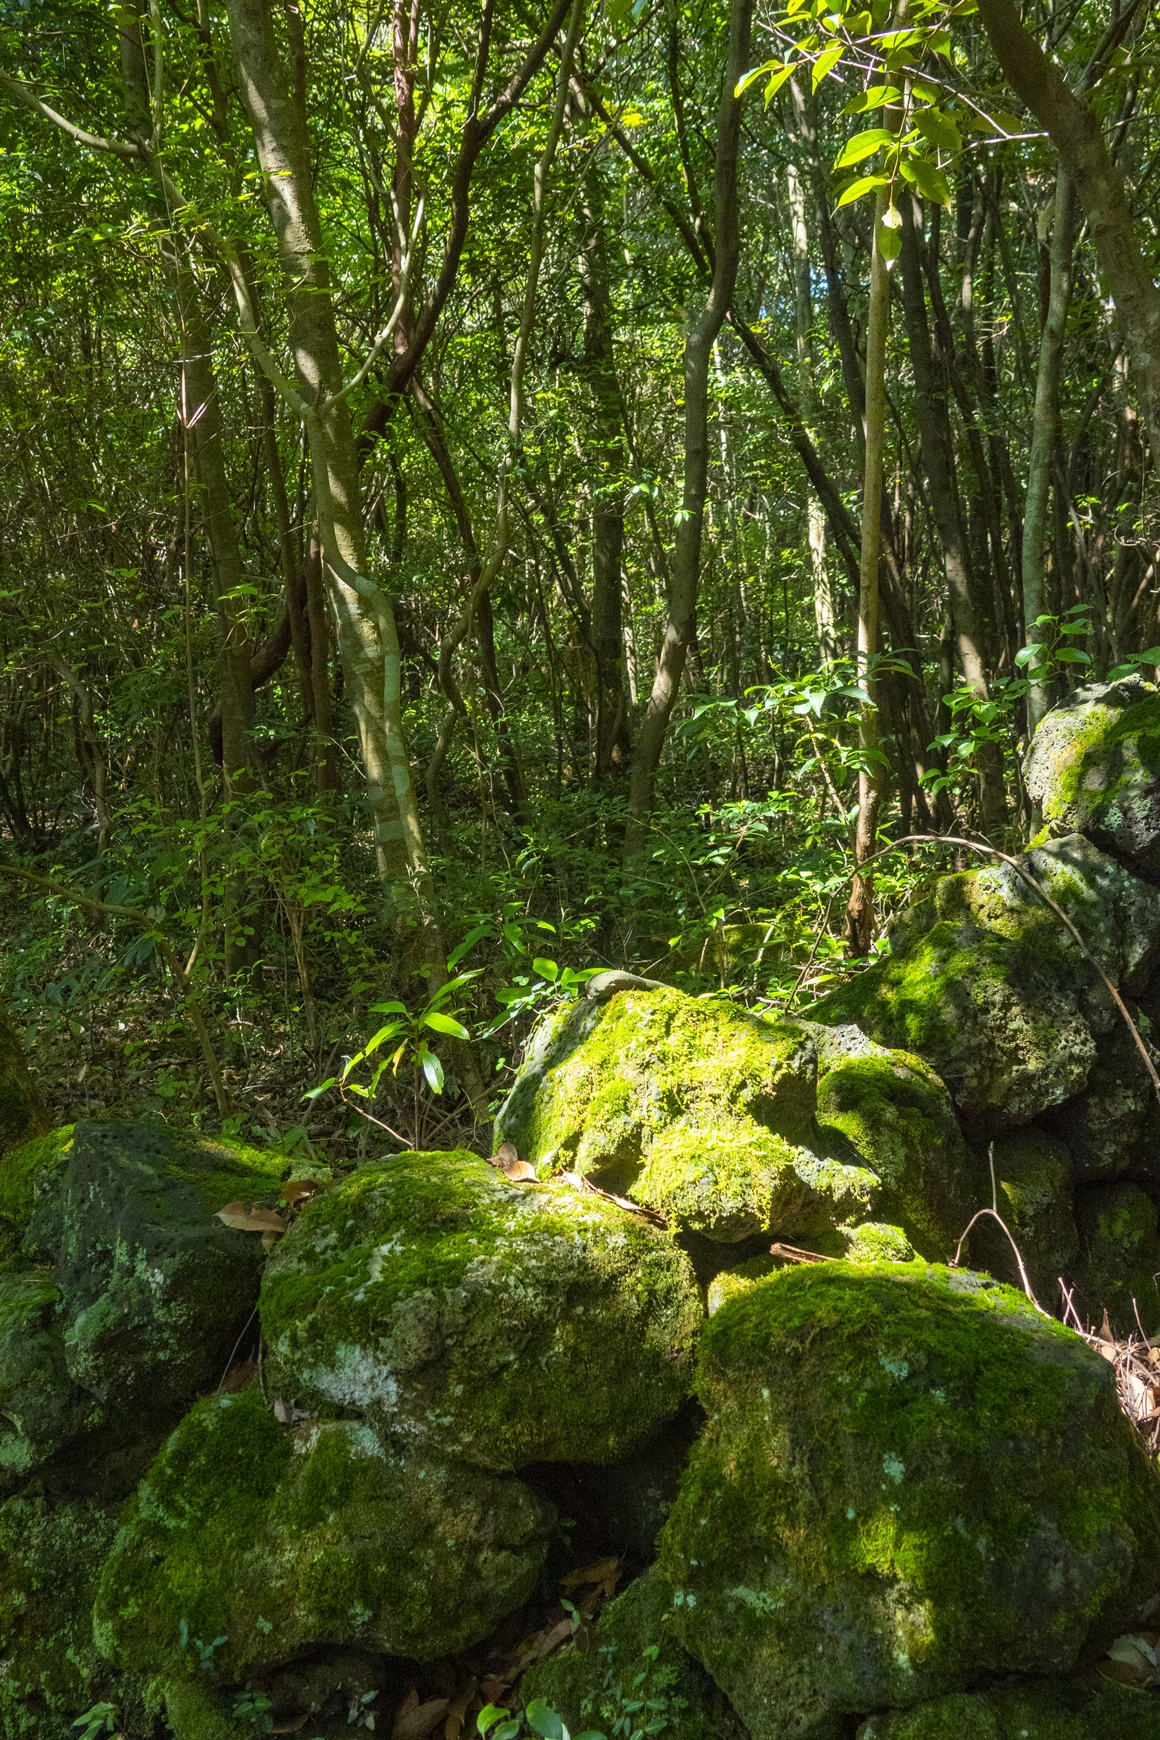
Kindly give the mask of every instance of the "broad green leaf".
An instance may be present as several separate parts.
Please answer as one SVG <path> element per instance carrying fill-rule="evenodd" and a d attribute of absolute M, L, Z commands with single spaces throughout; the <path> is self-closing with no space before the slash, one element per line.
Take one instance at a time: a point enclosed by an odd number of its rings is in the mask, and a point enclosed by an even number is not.
<path fill-rule="evenodd" d="M 845 52 L 845 45 L 827 50 L 818 57 L 814 64 L 811 77 L 812 83 L 812 89 L 816 92 L 821 82 L 829 74 L 842 58 Z"/>
<path fill-rule="evenodd" d="M 766 85 L 763 99 L 765 108 L 768 108 L 773 98 L 797 69 L 799 62 L 786 64 L 773 74 Z"/>
<path fill-rule="evenodd" d="M 782 63 L 776 60 L 771 60 L 751 69 L 736 84 L 734 94 L 739 99 L 749 87 L 764 75 L 778 69 Z"/>
<path fill-rule="evenodd" d="M 365 1045 L 361 1055 L 365 1057 L 371 1055 L 386 1041 L 406 1031 L 406 1023 L 395 1021 L 385 1024 Z"/>
<path fill-rule="evenodd" d="M 886 228 L 892 230 L 899 230 L 902 226 L 902 213 L 892 202 L 883 215 L 881 221 Z"/>
<path fill-rule="evenodd" d="M 1090 655 L 1080 649 L 1067 647 L 1056 650 L 1055 657 L 1057 661 L 1065 663 L 1074 663 L 1091 664 L 1092 660 Z"/>
<path fill-rule="evenodd" d="M 533 961 L 533 968 L 541 977 L 554 983 L 558 976 L 559 969 L 555 962 L 545 957 L 536 957 Z"/>
<path fill-rule="evenodd" d="M 370 1006 L 370 1012 L 390 1014 L 406 1014 L 406 1007 L 403 1002 L 395 1000 Z"/>
<path fill-rule="evenodd" d="M 477 1731 L 482 1736 L 486 1736 L 494 1725 L 510 1715 L 510 1710 L 489 1703 L 479 1713 L 477 1717 Z"/>
<path fill-rule="evenodd" d="M 892 143 L 894 135 L 887 129 L 879 127 L 869 129 L 854 135 L 843 147 L 834 161 L 834 169 L 840 169 L 849 167 L 862 161 L 880 149 L 883 145 Z"/>
<path fill-rule="evenodd" d="M 422 1018 L 422 1024 L 438 1032 L 446 1034 L 462 1040 L 470 1040 L 470 1033 L 461 1023 L 445 1013 L 434 1011 L 425 1014 Z"/>
<path fill-rule="evenodd" d="M 568 1730 L 559 1714 L 544 1699 L 534 1699 L 528 1704 L 525 1714 L 527 1722 L 535 1734 L 543 1740 L 569 1740 Z"/>
<path fill-rule="evenodd" d="M 843 191 L 836 202 L 838 207 L 844 206 L 879 188 L 889 184 L 889 177 L 882 175 L 870 175 L 857 180 Z"/>
<path fill-rule="evenodd" d="M 863 97 L 854 100 L 844 106 L 843 113 L 854 115 L 867 112 L 875 108 L 899 101 L 902 95 L 901 89 L 893 85 L 877 85 L 868 90 Z"/>
<path fill-rule="evenodd" d="M 916 112 L 913 117 L 913 124 L 931 144 L 948 153 L 957 153 L 961 148 L 961 138 L 957 127 L 951 118 L 939 110 L 932 108 Z"/>
<path fill-rule="evenodd" d="M 878 250 L 883 259 L 889 262 L 897 258 L 901 251 L 902 239 L 900 230 L 888 227 L 883 222 L 878 225 L 876 239 Z"/>
<path fill-rule="evenodd" d="M 419 1048 L 418 1059 L 424 1075 L 432 1091 L 436 1094 L 441 1094 L 444 1086 L 444 1073 L 440 1061 L 424 1043 Z"/>
<path fill-rule="evenodd" d="M 949 206 L 951 202 L 951 191 L 945 174 L 933 164 L 921 157 L 911 156 L 900 161 L 900 169 L 905 178 L 915 186 L 923 198 L 933 203 Z"/>

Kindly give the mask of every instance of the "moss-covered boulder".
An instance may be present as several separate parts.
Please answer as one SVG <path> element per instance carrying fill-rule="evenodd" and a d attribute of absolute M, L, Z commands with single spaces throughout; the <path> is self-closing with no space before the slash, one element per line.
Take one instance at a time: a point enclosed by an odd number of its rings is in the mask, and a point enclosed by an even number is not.
<path fill-rule="evenodd" d="M 756 1740 L 837 1733 L 848 1715 L 963 1690 L 985 1674 L 1063 1674 L 1133 1617 L 1160 1580 L 1160 1479 L 1118 1408 L 1111 1368 L 1078 1337 L 1036 1312 L 1023 1296 L 984 1277 L 918 1263 L 872 1268 L 838 1262 L 784 1271 L 729 1300 L 706 1325 L 698 1389 L 710 1416 L 660 1539 L 660 1571 L 670 1585 L 677 1634 L 729 1697 Z"/>
<path fill-rule="evenodd" d="M 72 1149 L 74 1126 L 70 1124 L 51 1130 L 12 1147 L 0 1155 L 0 1262 L 19 1258 L 23 1236 L 34 1206 L 37 1181 L 56 1170 Z"/>
<path fill-rule="evenodd" d="M 508 1141 L 545 1176 L 567 1168 L 659 1210 L 676 1226 L 719 1242 L 735 1242 L 767 1232 L 804 1240 L 831 1234 L 838 1253 L 851 1230 L 866 1221 L 893 1221 L 896 1209 L 918 1248 L 945 1256 L 973 1196 L 967 1159 L 945 1094 L 931 1071 L 913 1057 L 893 1058 L 858 1035 L 844 1046 L 823 1029 L 802 1022 L 761 1020 L 717 999 L 697 999 L 665 987 L 624 991 L 598 1004 L 580 1002 L 549 1017 L 538 1032 L 496 1127 L 496 1141 Z M 819 1077 L 831 1085 L 819 1103 Z"/>
<path fill-rule="evenodd" d="M 1160 1696 L 1136 1694 L 1092 1674 L 1063 1680 L 1034 1681 L 987 1692 L 954 1694 L 907 1709 L 870 1717 L 858 1729 L 857 1740 L 1160 1740 Z"/>
<path fill-rule="evenodd" d="M 996 1139 L 992 1147 L 999 1212 L 1014 1237 L 1037 1300 L 1046 1309 L 1057 1313 L 1061 1306 L 1059 1279 L 1074 1280 L 1080 1249 L 1073 1208 L 1072 1159 L 1061 1142 L 1033 1126 L 1005 1133 Z M 978 1222 L 970 1237 L 971 1261 L 1013 1286 L 1021 1285 L 1016 1257 L 1002 1229 L 989 1217 Z"/>
<path fill-rule="evenodd" d="M 213 1682 L 238 1683 L 263 1666 L 329 1647 L 348 1645 L 424 1661 L 454 1652 L 478 1640 L 531 1593 L 546 1553 L 554 1509 L 521 1483 L 386 1441 L 362 1421 L 336 1420 L 281 1426 L 254 1391 L 199 1402 L 168 1441 L 140 1485 L 104 1569 L 93 1611 L 99 1648 L 118 1666 L 143 1675 L 179 1680 L 200 1677 L 198 1646 L 222 1640 L 212 1652 Z"/>
<path fill-rule="evenodd" d="M 1083 686 L 1043 717 L 1025 760 L 1025 786 L 1053 834 L 1080 833 L 1150 876 L 1160 871 L 1160 691 L 1136 675 L 1112 684 Z"/>
<path fill-rule="evenodd" d="M 0 1000 L 0 1152 L 40 1135 L 49 1129 L 51 1120 L 29 1070 L 23 1047 L 4 1004 Z"/>
<path fill-rule="evenodd" d="M 1134 1183 L 1089 1186 L 1076 1191 L 1075 1208 L 1081 1255 L 1076 1270 L 1078 1310 L 1098 1329 L 1105 1310 L 1115 1333 L 1124 1336 L 1139 1332 L 1140 1324 L 1150 1337 L 1160 1330 L 1160 1218 L 1154 1198 Z"/>
<path fill-rule="evenodd" d="M 515 1185 L 473 1153 L 406 1154 L 363 1168 L 310 1204 L 270 1258 L 262 1288 L 261 1319 L 270 1350 L 269 1380 L 277 1391 L 309 1407 L 351 1409 L 405 1437 L 485 1467 L 508 1470 L 539 1460 L 610 1462 L 625 1454 L 687 1396 L 702 1312 L 690 1261 L 662 1231 L 606 1198 L 558 1183 Z"/>
<path fill-rule="evenodd" d="M 946 1082 L 959 1113 L 983 1130 L 1015 1127 L 1085 1091 L 1102 1040 L 1121 1020 L 1103 983 L 1060 921 L 1014 868 L 1003 864 L 944 877 L 903 915 L 891 933 L 891 953 L 813 1007 L 812 1018 L 833 1025 L 852 1022 L 881 1044 L 917 1053 Z M 1160 889 L 1145 884 L 1077 834 L 1027 853 L 1022 861 L 1075 923 L 1091 953 L 1121 990 L 1142 982 L 1150 970 L 1160 938 Z"/>
<path fill-rule="evenodd" d="M 62 1329 L 58 1316 L 60 1296 L 45 1270 L 0 1271 L 0 1492 L 12 1489 L 34 1469 L 53 1457 L 91 1422 L 98 1410 L 94 1397 L 73 1381 L 67 1366 Z"/>
<path fill-rule="evenodd" d="M 116 1530 L 116 1507 L 79 1501 L 53 1508 L 42 1498 L 15 1497 L 0 1506 L 0 1731 L 9 1740 L 64 1740 L 77 1715 L 108 1694 L 112 1673 L 93 1645 L 91 1610 L 96 1579 Z"/>
<path fill-rule="evenodd" d="M 683 1648 L 674 1630 L 670 1590 L 654 1569 L 637 1578 L 603 1613 L 594 1631 L 582 1633 L 582 1641 L 526 1672 L 518 1687 L 521 1700 L 543 1699 L 559 1714 L 572 1734 L 594 1730 L 606 1735 L 620 1735 L 645 1726 L 639 1714 L 645 1708 L 654 1731 L 677 1740 L 745 1740 L 745 1730 L 729 1702 L 698 1661 Z"/>
<path fill-rule="evenodd" d="M 65 1360 L 71 1380 L 110 1408 L 161 1413 L 185 1405 L 200 1389 L 219 1380 L 234 1343 L 254 1307 L 265 1253 L 255 1236 L 225 1227 L 215 1213 L 234 1198 L 275 1200 L 284 1156 L 198 1136 L 180 1137 L 154 1125 L 78 1123 L 70 1149 L 33 1176 L 34 1204 L 22 1238 L 25 1256 L 50 1267 L 60 1298 Z"/>

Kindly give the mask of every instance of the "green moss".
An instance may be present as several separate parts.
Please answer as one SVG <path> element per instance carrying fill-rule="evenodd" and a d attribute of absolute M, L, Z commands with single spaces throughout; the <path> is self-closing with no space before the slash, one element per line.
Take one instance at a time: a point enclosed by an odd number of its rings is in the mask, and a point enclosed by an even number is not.
<path fill-rule="evenodd" d="M 45 1132 L 51 1121 L 28 1069 L 22 1045 L 13 1027 L 5 1005 L 0 1001 L 0 1152 Z"/>
<path fill-rule="evenodd" d="M 0 1507 L 0 1731 L 9 1740 L 64 1740 L 76 1715 L 109 1694 L 110 1671 L 94 1647 L 90 1615 L 94 1584 L 116 1529 L 115 1508 L 79 1501 L 53 1509 L 41 1498 L 12 1498 Z"/>
<path fill-rule="evenodd" d="M 1063 1144 L 1033 1127 L 1003 1134 L 992 1146 L 1000 1213 L 1014 1236 L 1036 1296 L 1048 1310 L 1059 1304 L 1059 1277 L 1075 1277 L 1078 1242 L 1072 1207 L 1072 1159 Z M 979 1222 L 971 1235 L 971 1261 L 1010 1285 L 1021 1285 L 1012 1246 L 1000 1227 L 989 1218 Z"/>
<path fill-rule="evenodd" d="M 1080 1678 L 1034 1682 L 971 1695 L 958 1694 L 918 1705 L 912 1709 L 871 1717 L 859 1728 L 857 1740 L 1160 1740 L 1160 1696 L 1135 1694 L 1094 1675 Z"/>
<path fill-rule="evenodd" d="M 46 1270 L 25 1270 L 0 1274 L 0 1491 L 9 1490 L 34 1469 L 53 1456 L 89 1424 L 95 1412 L 94 1399 L 75 1383 L 68 1369 L 63 1338 L 57 1318 L 59 1294 Z"/>
<path fill-rule="evenodd" d="M 1078 1302 L 1087 1318 L 1098 1327 L 1106 1310 L 1115 1332 L 1126 1335 L 1137 1330 L 1137 1313 L 1146 1333 L 1153 1335 L 1160 1326 L 1160 1218 L 1154 1200 L 1134 1183 L 1086 1186 L 1075 1193 L 1075 1216 L 1082 1254 L 1077 1270 Z"/>
<path fill-rule="evenodd" d="M 37 1175 L 54 1171 L 71 1150 L 74 1126 L 66 1125 L 11 1148 L 0 1156 L 0 1257 L 15 1254 L 33 1208 L 35 1197 L 34 1185 Z"/>
<path fill-rule="evenodd" d="M 333 1421 L 283 1429 L 253 1392 L 200 1402 L 174 1433 L 142 1482 L 104 1570 L 94 1610 L 98 1645 L 118 1666 L 179 1680 L 197 1675 L 196 1647 L 181 1640 L 226 1638 L 214 1653 L 214 1684 L 240 1681 L 259 1666 L 325 1646 L 348 1644 L 424 1660 L 453 1652 L 484 1636 L 503 1614 L 526 1601 L 541 1567 L 553 1511 L 520 1483 L 432 1457 L 405 1453 L 356 1421 Z"/>
<path fill-rule="evenodd" d="M 698 1662 L 685 1651 L 673 1631 L 670 1591 L 653 1570 L 638 1578 L 603 1612 L 594 1634 L 527 1672 L 520 1683 L 519 1696 L 525 1703 L 541 1697 L 560 1714 L 571 1733 L 595 1730 L 607 1735 L 619 1735 L 639 1726 L 641 1705 L 648 1709 L 649 1733 L 670 1735 L 673 1740 L 744 1740 L 744 1730 L 728 1702 Z"/>
<path fill-rule="evenodd" d="M 757 1740 L 797 1732 L 787 1723 L 916 1699 L 963 1688 L 980 1672 L 1066 1672 L 1098 1629 L 1128 1621 L 1152 1586 L 1160 1529 L 1160 1481 L 1118 1409 L 1109 1367 L 1077 1337 L 1036 1313 L 1022 1295 L 979 1277 L 921 1263 L 866 1266 L 835 1262 L 785 1271 L 738 1294 L 711 1317 L 703 1338 L 697 1388 L 710 1417 L 661 1538 L 660 1568 L 673 1587 L 679 1634 L 732 1699 Z M 817 1638 L 841 1638 L 818 1654 Z"/>
<path fill-rule="evenodd" d="M 200 1679 L 191 1680 L 165 1681 L 163 1693 L 166 1717 L 174 1740 L 253 1740 L 255 1729 L 253 1724 L 234 1720 L 226 1709 L 234 1701 Z"/>
<path fill-rule="evenodd" d="M 564 1184 L 512 1185 L 475 1154 L 406 1154 L 360 1170 L 306 1209 L 270 1259 L 262 1287 L 261 1320 L 271 1351 L 272 1382 L 313 1406 L 355 1408 L 385 1425 L 485 1467 L 516 1468 L 531 1460 L 613 1460 L 625 1453 L 686 1396 L 701 1310 L 690 1262 L 664 1233 L 600 1195 L 580 1193 Z"/>
<path fill-rule="evenodd" d="M 885 1223 L 866 1223 L 853 1229 L 848 1238 L 846 1254 L 848 1260 L 858 1263 L 898 1263 L 913 1260 L 915 1253 L 912 1245 L 902 1228 Z"/>
<path fill-rule="evenodd" d="M 881 1221 L 900 1224 L 914 1246 L 928 1256 L 948 1257 L 978 1202 L 978 1171 L 960 1135 L 947 1089 L 932 1069 L 916 1056 L 898 1052 L 888 1053 L 867 1047 L 862 1053 L 825 1061 L 819 1071 L 818 1118 L 822 1127 L 843 1133 L 881 1181 L 875 1207 Z"/>

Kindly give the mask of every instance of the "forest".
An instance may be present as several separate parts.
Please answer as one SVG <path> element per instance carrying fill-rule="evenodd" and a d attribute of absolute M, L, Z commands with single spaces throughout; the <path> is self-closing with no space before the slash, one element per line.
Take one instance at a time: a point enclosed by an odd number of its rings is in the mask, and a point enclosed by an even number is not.
<path fill-rule="evenodd" d="M 6 16 L 4 36 L 0 796 L 7 881 L 3 991 L 60 1114 L 156 1115 L 348 1155 L 466 1138 L 504 1093 L 533 1015 L 611 966 L 779 1013 L 800 1007 L 882 950 L 886 924 L 924 876 L 973 859 L 967 848 L 890 842 L 930 833 L 1012 846 L 1035 828 L 1019 758 L 1039 715 L 1080 683 L 1159 659 L 1154 492 L 1160 315 L 1152 270 L 1157 151 L 1150 9 L 1075 3 L 1020 22 L 1008 0 L 871 11 L 666 4 L 403 6 L 77 8 L 32 0 Z"/>
<path fill-rule="evenodd" d="M 0 1740 L 331 1740 L 363 1730 L 413 1740 L 1160 1740 L 1160 118 L 1155 7 L 1129 0 L 0 0 Z"/>

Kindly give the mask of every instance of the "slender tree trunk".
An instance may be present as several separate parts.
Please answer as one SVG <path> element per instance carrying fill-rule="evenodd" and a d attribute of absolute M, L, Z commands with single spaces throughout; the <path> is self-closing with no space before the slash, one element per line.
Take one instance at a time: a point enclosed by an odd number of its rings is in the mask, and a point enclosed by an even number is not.
<path fill-rule="evenodd" d="M 1041 338 L 1033 414 L 1032 434 L 1022 538 L 1022 592 L 1025 641 L 1033 644 L 1039 636 L 1035 621 L 1045 612 L 1045 572 L 1050 491 L 1057 449 L 1059 418 L 1059 392 L 1065 329 L 1071 285 L 1075 206 L 1072 185 L 1066 170 L 1061 167 L 1057 175 L 1049 262 L 1050 289 Z M 1051 703 L 1046 683 L 1034 680 L 1027 698 L 1027 730 L 1032 734 Z"/>
<path fill-rule="evenodd" d="M 738 184 L 737 180 L 741 111 L 734 89 L 748 67 L 752 0 L 730 0 L 729 45 L 716 128 L 715 205 L 715 260 L 708 296 L 687 337 L 684 358 L 684 474 L 681 516 L 676 532 L 667 617 L 648 706 L 635 745 L 629 791 L 630 814 L 625 843 L 626 861 L 637 857 L 644 850 L 662 749 L 695 630 L 702 536 L 708 473 L 709 376 L 713 346 L 732 300 L 740 252 Z"/>
<path fill-rule="evenodd" d="M 814 377 L 812 329 L 813 319 L 810 251 L 807 223 L 805 185 L 797 167 L 791 163 L 787 168 L 787 187 L 791 220 L 795 298 L 795 334 L 800 403 L 807 425 L 816 425 L 818 400 Z M 826 560 L 826 523 L 824 509 L 816 496 L 811 496 L 808 507 L 808 539 L 816 621 L 820 650 L 824 661 L 834 660 L 838 650 L 834 607 Z"/>
<path fill-rule="evenodd" d="M 911 200 L 902 198 L 902 298 L 914 376 L 922 456 L 951 605 L 959 656 L 965 682 L 984 701 L 988 694 L 975 578 L 970 565 L 956 486 L 945 387 L 936 370 L 932 352 L 917 232 Z M 1000 837 L 1005 816 L 1001 755 L 996 744 L 985 744 L 979 752 L 979 801 L 981 829 L 987 838 Z"/>
<path fill-rule="evenodd" d="M 881 557 L 881 508 L 883 492 L 886 400 L 885 383 L 886 348 L 890 313 L 889 267 L 879 248 L 881 221 L 887 206 L 884 192 L 877 197 L 872 247 L 866 356 L 862 525 L 857 650 L 858 675 L 870 699 L 861 706 L 859 722 L 860 751 L 863 764 L 859 774 L 859 805 L 855 836 L 855 875 L 847 908 L 848 952 L 856 957 L 868 955 L 876 932 L 872 871 L 865 866 L 876 850 L 877 823 L 884 786 L 878 720 L 871 663 L 878 650 L 879 568 Z"/>
<path fill-rule="evenodd" d="M 583 373 L 592 398 L 597 473 L 592 492 L 593 560 L 591 631 L 597 694 L 594 781 L 599 785 L 626 771 L 630 752 L 629 705 L 626 690 L 623 603 L 624 476 L 626 459 L 620 391 L 616 373 L 605 229 L 604 201 L 599 162 L 589 168 L 581 214 L 585 230 L 580 258 L 580 279 L 583 313 Z"/>
<path fill-rule="evenodd" d="M 1071 92 L 1059 71 L 1022 24 L 1013 0 L 979 0 L 979 14 L 1008 83 L 1047 131 L 1072 182 L 1113 301 L 1132 369 L 1156 469 L 1160 472 L 1160 291 L 1132 216 L 1123 179 L 1104 142 L 1098 118 L 1088 104 Z"/>

